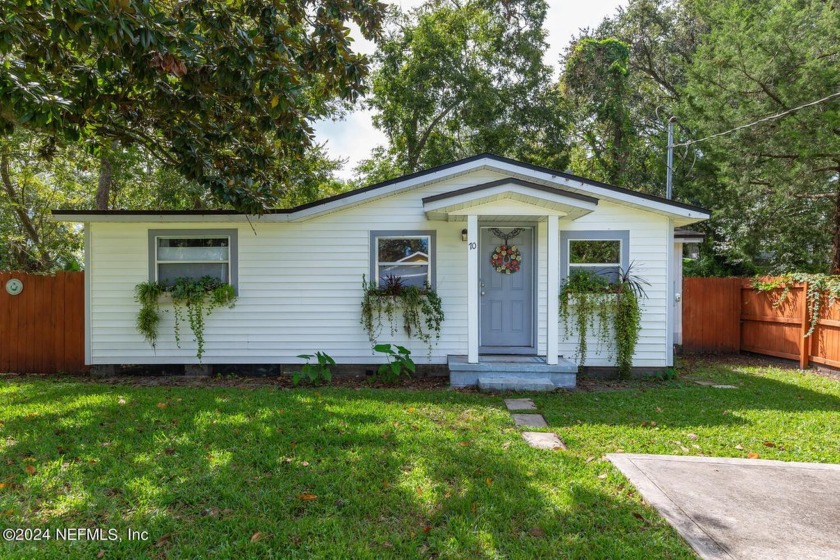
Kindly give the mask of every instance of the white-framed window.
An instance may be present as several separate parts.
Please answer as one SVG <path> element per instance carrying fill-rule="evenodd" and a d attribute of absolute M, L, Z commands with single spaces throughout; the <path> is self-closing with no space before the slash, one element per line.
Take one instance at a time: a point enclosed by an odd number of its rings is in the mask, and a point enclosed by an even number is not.
<path fill-rule="evenodd" d="M 433 231 L 373 231 L 371 235 L 371 278 L 378 286 L 382 286 L 391 277 L 399 277 L 403 285 L 421 287 L 427 284 L 434 287 L 434 265 L 435 235 Z"/>
<path fill-rule="evenodd" d="M 582 231 L 580 232 L 561 232 L 562 246 L 565 255 L 561 277 L 570 277 L 580 273 L 586 273 L 600 276 L 608 281 L 613 282 L 617 280 L 622 270 L 626 269 L 629 250 L 629 231 Z"/>
<path fill-rule="evenodd" d="M 149 235 L 150 280 L 170 284 L 179 278 L 187 278 L 196 279 L 209 276 L 236 287 L 236 277 L 237 239 L 236 230 L 150 230 Z"/>

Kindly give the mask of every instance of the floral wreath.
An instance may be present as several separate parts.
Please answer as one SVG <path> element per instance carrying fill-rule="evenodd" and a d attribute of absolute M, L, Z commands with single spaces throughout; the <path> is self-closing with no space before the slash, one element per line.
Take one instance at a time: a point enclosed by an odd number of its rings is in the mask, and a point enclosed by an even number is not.
<path fill-rule="evenodd" d="M 503 244 L 496 247 L 493 252 L 490 260 L 491 264 L 497 272 L 507 274 L 515 273 L 519 271 L 522 258 L 520 251 L 515 245 L 508 246 L 507 244 Z"/>

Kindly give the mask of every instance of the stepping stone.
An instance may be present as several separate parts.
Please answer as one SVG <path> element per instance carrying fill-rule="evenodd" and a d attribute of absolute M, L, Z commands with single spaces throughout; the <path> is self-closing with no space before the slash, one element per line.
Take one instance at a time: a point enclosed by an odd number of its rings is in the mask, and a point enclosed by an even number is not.
<path fill-rule="evenodd" d="M 512 414 L 516 427 L 534 427 L 532 428 L 548 427 L 548 426 L 543 416 L 539 414 Z"/>
<path fill-rule="evenodd" d="M 537 410 L 537 408 L 531 399 L 527 398 L 521 398 L 517 399 L 505 399 L 504 401 L 508 410 L 510 411 L 525 410 Z"/>
<path fill-rule="evenodd" d="M 737 389 L 738 387 L 733 385 L 717 384 L 711 381 L 695 381 L 695 383 L 699 385 L 704 386 L 710 387 L 718 389 Z"/>
<path fill-rule="evenodd" d="M 523 432 L 522 435 L 524 440 L 531 446 L 538 449 L 558 450 L 567 450 L 566 446 L 562 440 L 554 433 L 542 432 Z"/>

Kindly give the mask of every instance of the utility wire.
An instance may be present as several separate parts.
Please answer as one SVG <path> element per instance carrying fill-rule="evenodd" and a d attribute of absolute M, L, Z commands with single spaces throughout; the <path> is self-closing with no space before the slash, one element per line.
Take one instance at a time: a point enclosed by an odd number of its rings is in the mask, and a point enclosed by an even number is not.
<path fill-rule="evenodd" d="M 840 92 L 836 92 L 821 99 L 798 106 L 780 113 L 765 117 L 750 123 L 739 126 L 723 132 L 718 133 L 696 140 L 692 140 L 676 144 L 672 147 L 686 147 L 718 137 L 722 136 L 772 120 L 785 116 L 801 109 L 816 105 L 840 96 Z"/>

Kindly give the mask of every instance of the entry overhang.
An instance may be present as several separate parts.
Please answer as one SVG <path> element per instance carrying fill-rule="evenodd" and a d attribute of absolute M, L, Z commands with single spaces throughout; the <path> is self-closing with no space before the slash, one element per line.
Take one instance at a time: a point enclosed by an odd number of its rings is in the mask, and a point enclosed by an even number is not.
<path fill-rule="evenodd" d="M 551 215 L 563 219 L 575 220 L 595 210 L 598 203 L 598 199 L 557 188 L 512 178 L 507 178 L 429 197 L 423 199 L 423 207 L 428 219 L 442 221 L 466 221 L 468 215 L 489 216 L 509 219 L 527 217 L 531 219 L 544 219 Z"/>

